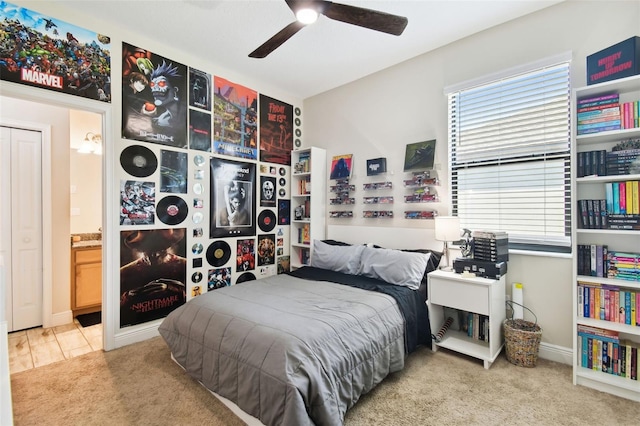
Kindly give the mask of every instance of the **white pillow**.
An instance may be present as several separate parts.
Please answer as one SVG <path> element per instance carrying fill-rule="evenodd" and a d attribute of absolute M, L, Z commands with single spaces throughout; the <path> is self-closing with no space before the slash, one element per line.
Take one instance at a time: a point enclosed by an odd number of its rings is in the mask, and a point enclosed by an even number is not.
<path fill-rule="evenodd" d="M 310 266 L 349 274 L 356 275 L 360 268 L 360 261 L 361 253 L 364 247 L 360 245 L 348 246 L 336 246 L 325 243 L 319 240 L 313 240 L 313 254 L 311 258 Z"/>
<path fill-rule="evenodd" d="M 421 253 L 407 252 L 391 249 L 378 249 L 365 247 L 361 255 L 361 265 L 360 274 L 369 277 L 381 280 L 391 284 L 409 287 L 414 290 L 419 289 L 423 277 L 430 257 L 430 253 Z"/>

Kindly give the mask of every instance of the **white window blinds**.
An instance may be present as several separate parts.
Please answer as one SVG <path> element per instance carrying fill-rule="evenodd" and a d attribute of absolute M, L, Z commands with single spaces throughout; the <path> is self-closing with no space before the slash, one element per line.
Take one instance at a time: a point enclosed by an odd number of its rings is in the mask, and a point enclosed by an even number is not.
<path fill-rule="evenodd" d="M 511 247 L 556 251 L 568 251 L 570 244 L 570 75 L 569 62 L 564 62 L 448 94 L 449 140 L 450 170 L 453 214 L 459 216 L 464 227 L 474 230 L 508 231 Z"/>

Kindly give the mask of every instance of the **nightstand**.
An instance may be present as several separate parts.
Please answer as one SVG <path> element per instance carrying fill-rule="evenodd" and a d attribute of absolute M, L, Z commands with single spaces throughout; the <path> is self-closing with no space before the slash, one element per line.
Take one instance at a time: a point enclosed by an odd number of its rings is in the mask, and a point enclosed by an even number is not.
<path fill-rule="evenodd" d="M 474 277 L 468 277 L 452 272 L 438 270 L 428 274 L 428 305 L 431 330 L 434 335 L 438 332 L 445 322 L 445 311 L 446 307 L 487 316 L 489 320 L 488 342 L 470 337 L 465 332 L 449 328 L 440 342 L 432 341 L 432 351 L 437 351 L 439 347 L 446 348 L 484 361 L 484 368 L 488 369 L 498 356 L 504 345 L 502 326 L 506 318 L 505 299 L 505 275 L 498 279 L 493 279 Z"/>

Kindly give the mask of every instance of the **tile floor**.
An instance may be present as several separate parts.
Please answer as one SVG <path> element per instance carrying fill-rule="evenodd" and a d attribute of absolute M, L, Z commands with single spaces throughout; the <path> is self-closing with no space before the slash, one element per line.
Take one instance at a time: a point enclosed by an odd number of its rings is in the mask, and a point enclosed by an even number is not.
<path fill-rule="evenodd" d="M 75 318 L 73 323 L 46 329 L 41 327 L 9 333 L 8 336 L 10 373 L 15 373 L 71 358 L 90 352 L 102 349 L 102 323 L 85 328 L 80 325 Z"/>

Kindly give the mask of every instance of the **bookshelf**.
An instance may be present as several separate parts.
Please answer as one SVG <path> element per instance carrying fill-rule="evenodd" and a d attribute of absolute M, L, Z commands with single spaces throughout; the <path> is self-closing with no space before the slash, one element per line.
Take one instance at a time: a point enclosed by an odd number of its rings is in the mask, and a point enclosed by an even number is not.
<path fill-rule="evenodd" d="M 326 181 L 326 151 L 320 148 L 312 147 L 292 151 L 291 210 L 291 268 L 295 269 L 308 264 L 313 252 L 312 243 L 314 239 L 322 240 L 325 236 Z"/>
<path fill-rule="evenodd" d="M 613 268 L 623 254 L 640 254 L 640 229 L 626 229 L 616 224 L 615 210 L 608 196 L 611 186 L 623 182 L 640 182 L 640 174 L 624 174 L 612 175 L 610 171 L 594 168 L 588 173 L 583 170 L 585 156 L 594 151 L 607 152 L 622 141 L 640 138 L 640 127 L 597 131 L 593 133 L 578 134 L 578 112 L 585 99 L 601 97 L 614 93 L 619 94 L 619 104 L 640 100 L 640 75 L 573 89 L 572 104 L 572 210 L 573 298 L 573 383 L 640 402 L 640 381 L 631 378 L 627 366 L 632 360 L 623 360 L 621 355 L 634 347 L 640 348 L 640 322 L 625 317 L 621 323 L 620 298 L 629 300 L 640 293 L 640 270 L 626 275 Z M 595 223 L 583 222 L 582 200 L 593 200 L 594 205 L 601 202 L 601 220 Z M 630 305 L 625 312 L 628 317 L 631 310 Z M 638 358 L 639 349 L 632 351 Z"/>
<path fill-rule="evenodd" d="M 504 339 L 502 333 L 502 325 L 506 318 L 505 301 L 505 289 L 506 275 L 502 276 L 498 279 L 493 279 L 476 277 L 468 278 L 453 272 L 438 270 L 428 274 L 428 304 L 431 329 L 434 334 L 438 332 L 445 322 L 448 316 L 446 308 L 463 311 L 488 318 L 488 332 L 485 339 L 479 339 L 470 336 L 466 333 L 452 328 L 448 329 L 440 342 L 432 340 L 432 351 L 436 351 L 441 347 L 483 360 L 485 370 L 490 368 L 504 346 Z"/>

